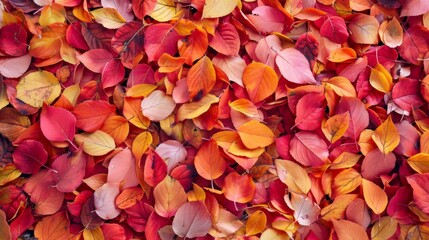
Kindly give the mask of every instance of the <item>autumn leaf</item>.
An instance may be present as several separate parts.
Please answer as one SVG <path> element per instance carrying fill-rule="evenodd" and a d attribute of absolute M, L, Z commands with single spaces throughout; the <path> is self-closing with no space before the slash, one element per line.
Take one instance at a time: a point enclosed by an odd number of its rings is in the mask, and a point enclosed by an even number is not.
<path fill-rule="evenodd" d="M 175 215 L 180 206 L 187 202 L 187 197 L 186 193 L 183 188 L 178 181 L 171 177 L 167 175 L 165 179 L 157 185 L 154 189 L 155 205 L 154 209 L 160 216 L 168 218 Z"/>
<path fill-rule="evenodd" d="M 239 175 L 235 172 L 232 172 L 226 176 L 224 185 L 222 189 L 227 199 L 234 202 L 234 204 L 239 203 L 245 203 L 250 201 L 254 196 L 256 188 L 254 183 L 250 175 Z"/>
<path fill-rule="evenodd" d="M 372 136 L 372 138 L 376 144 L 380 151 L 381 151 L 385 154 L 387 154 L 394 150 L 398 145 L 400 141 L 400 136 L 398 131 L 392 121 L 391 117 L 389 116 L 387 120 L 378 127 L 377 128 L 374 132 Z"/>
<path fill-rule="evenodd" d="M 61 88 L 58 80 L 52 73 L 45 71 L 37 71 L 29 74 L 22 78 L 17 86 L 17 93 L 16 97 L 28 104 L 34 107 L 42 107 L 43 103 L 46 102 L 49 104 L 53 102 L 60 94 Z"/>
<path fill-rule="evenodd" d="M 388 201 L 387 195 L 386 195 L 385 191 L 378 186 L 374 183 L 365 179 L 362 179 L 362 183 L 363 193 L 365 201 L 370 209 L 376 214 L 380 214 L 386 209 Z"/>
<path fill-rule="evenodd" d="M 226 163 L 219 150 L 218 145 L 215 140 L 212 139 L 204 143 L 200 148 L 194 159 L 195 168 L 199 175 L 208 180 L 212 181 L 217 178 L 221 176 L 224 172 L 226 168 Z"/>
<path fill-rule="evenodd" d="M 311 188 L 311 181 L 306 170 L 299 165 L 291 161 L 287 160 L 283 160 L 277 159 L 275 163 L 276 168 L 279 179 L 287 185 L 290 192 L 294 192 L 300 194 L 307 194 Z"/>

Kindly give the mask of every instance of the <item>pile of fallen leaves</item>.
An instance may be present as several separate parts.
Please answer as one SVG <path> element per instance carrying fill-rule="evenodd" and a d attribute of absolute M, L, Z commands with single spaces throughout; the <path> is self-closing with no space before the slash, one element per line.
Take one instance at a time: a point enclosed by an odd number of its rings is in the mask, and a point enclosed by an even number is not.
<path fill-rule="evenodd" d="M 150 239 L 326 239 L 429 239 L 429 1 L 423 0 L 74 0 L 1 0 L 0 12 L 0 238 L 75 239 Z"/>

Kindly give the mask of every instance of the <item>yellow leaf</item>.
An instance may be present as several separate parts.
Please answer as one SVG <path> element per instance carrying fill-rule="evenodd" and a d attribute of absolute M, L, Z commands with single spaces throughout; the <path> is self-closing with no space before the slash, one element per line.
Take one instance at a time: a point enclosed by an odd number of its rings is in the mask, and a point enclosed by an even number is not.
<path fill-rule="evenodd" d="M 254 149 L 260 147 L 265 147 L 273 143 L 275 139 L 275 135 L 273 133 L 270 128 L 256 120 L 252 120 L 242 125 L 238 128 L 238 132 L 243 143 L 246 147 L 250 149 Z"/>
<path fill-rule="evenodd" d="M 206 0 L 205 3 L 203 10 L 202 18 L 217 18 L 225 16 L 231 13 L 234 9 L 237 6 L 238 2 L 237 0 Z"/>
<path fill-rule="evenodd" d="M 379 126 L 374 132 L 372 136 L 373 141 L 375 142 L 380 151 L 384 153 L 385 154 L 387 154 L 393 151 L 399 144 L 400 140 L 400 136 L 398 131 L 393 123 L 393 122 L 390 115 L 389 115 L 388 119 Z"/>
<path fill-rule="evenodd" d="M 0 168 L 0 186 L 4 185 L 18 178 L 21 174 L 21 173 L 16 167 L 14 164 L 9 164 L 2 168 Z"/>
<path fill-rule="evenodd" d="M 324 82 L 328 87 L 332 88 L 332 89 L 338 96 L 343 97 L 343 96 L 350 97 L 356 97 L 356 91 L 354 87 L 348 79 L 344 77 L 338 76 L 329 79 L 328 81 Z"/>
<path fill-rule="evenodd" d="M 289 235 L 286 233 L 282 231 L 275 230 L 275 229 L 270 228 L 266 230 L 261 234 L 260 240 L 275 240 L 290 239 Z"/>
<path fill-rule="evenodd" d="M 81 90 L 79 84 L 75 84 L 65 88 L 62 94 L 73 106 L 75 106 Z"/>
<path fill-rule="evenodd" d="M 115 149 L 116 146 L 113 138 L 108 134 L 100 130 L 98 130 L 92 133 L 86 133 L 76 134 L 75 137 L 76 142 L 80 144 L 83 144 L 83 148 L 84 152 L 92 156 L 102 156 Z"/>
<path fill-rule="evenodd" d="M 380 218 L 377 222 L 375 222 L 371 230 L 371 239 L 374 240 L 383 240 L 388 239 L 394 235 L 397 229 L 397 225 L 398 223 L 396 219 L 389 216 L 385 216 Z"/>
<path fill-rule="evenodd" d="M 66 13 L 65 7 L 59 4 L 53 3 L 52 4 L 46 5 L 41 11 L 41 13 L 39 19 L 39 24 L 43 27 L 45 27 L 53 23 L 64 23 L 66 19 L 65 17 Z"/>
<path fill-rule="evenodd" d="M 45 102 L 49 104 L 53 102 L 61 93 L 61 87 L 57 78 L 51 73 L 43 70 L 30 73 L 21 79 L 16 88 L 17 89 L 17 93 L 16 97 L 26 103 L 32 106 L 37 108 L 42 107 L 43 103 Z"/>
<path fill-rule="evenodd" d="M 294 192 L 298 194 L 307 194 L 311 188 L 311 181 L 306 170 L 298 164 L 292 161 L 287 160 L 283 160 L 277 159 L 275 163 L 276 168 L 279 179 L 288 186 L 288 192 Z"/>
<path fill-rule="evenodd" d="M 153 139 L 151 134 L 149 132 L 145 131 L 145 132 L 140 133 L 134 140 L 132 144 L 132 152 L 136 160 L 139 161 L 143 155 L 152 143 Z"/>
<path fill-rule="evenodd" d="M 321 210 L 321 219 L 325 220 L 326 221 L 331 221 L 331 219 L 341 219 L 345 217 L 346 210 L 348 206 L 351 202 L 357 198 L 357 194 L 344 194 L 346 195 L 341 195 L 335 198 L 335 200 L 329 205 L 325 207 Z"/>
<path fill-rule="evenodd" d="M 349 126 L 350 116 L 349 112 L 343 112 L 345 113 L 335 115 L 331 117 L 327 120 L 322 123 L 322 131 L 327 139 L 332 143 L 333 143 L 340 139 L 344 134 L 347 130 Z"/>
<path fill-rule="evenodd" d="M 127 21 L 120 15 L 116 9 L 112 8 L 99 8 L 92 11 L 91 12 L 96 22 L 102 25 L 106 28 L 111 29 L 117 29 L 124 25 Z"/>
<path fill-rule="evenodd" d="M 169 21 L 174 17 L 176 16 L 178 12 L 176 6 L 176 1 L 172 0 L 157 0 L 155 6 L 153 10 L 149 15 L 151 17 L 160 22 L 165 22 Z"/>
<path fill-rule="evenodd" d="M 261 147 L 252 149 L 248 149 L 243 143 L 240 139 L 235 140 L 228 149 L 228 152 L 237 156 L 243 156 L 249 158 L 256 158 L 260 156 L 264 151 L 264 148 Z"/>
<path fill-rule="evenodd" d="M 415 155 L 410 157 L 407 162 L 409 163 L 407 164 L 417 172 L 422 174 L 423 173 L 429 173 L 429 154 L 427 153 L 419 153 Z"/>
<path fill-rule="evenodd" d="M 359 160 L 361 156 L 361 155 L 348 152 L 343 152 L 334 160 L 329 168 L 333 170 L 336 169 L 341 169 L 353 167 Z"/>
<path fill-rule="evenodd" d="M 264 212 L 260 210 L 257 210 L 248 217 L 246 224 L 246 236 L 249 236 L 257 234 L 261 232 L 265 229 L 267 221 L 267 218 Z"/>
<path fill-rule="evenodd" d="M 142 114 L 141 105 L 142 100 L 139 98 L 125 97 L 124 105 L 123 110 L 123 114 L 126 119 L 135 126 L 141 129 L 147 129 L 150 124 L 150 120 Z"/>
<path fill-rule="evenodd" d="M 96 227 L 98 228 L 92 229 L 85 228 L 83 232 L 83 239 L 86 240 L 103 240 L 104 238 L 103 232 L 102 231 L 100 227 Z"/>
<path fill-rule="evenodd" d="M 126 96 L 129 97 L 139 98 L 140 97 L 146 97 L 151 93 L 157 88 L 157 86 L 152 84 L 138 84 L 134 85 L 126 91 Z"/>
<path fill-rule="evenodd" d="M 380 214 L 385 210 L 387 206 L 388 200 L 387 196 L 384 190 L 374 183 L 368 180 L 364 179 L 362 179 L 362 183 L 363 193 L 365 201 L 368 206 L 374 213 L 379 215 Z"/>
<path fill-rule="evenodd" d="M 371 86 L 381 92 L 386 93 L 390 92 L 393 86 L 392 77 L 388 71 L 381 64 L 377 64 L 374 68 L 371 69 L 370 79 L 369 79 Z"/>
<path fill-rule="evenodd" d="M 219 102 L 219 98 L 214 95 L 210 94 L 207 94 L 200 100 L 196 102 L 187 103 L 183 104 L 182 105 L 178 110 L 177 115 L 177 117 L 179 121 L 183 121 L 185 119 L 192 119 L 197 117 L 201 115 L 207 111 L 210 108 L 211 104 Z"/>
<path fill-rule="evenodd" d="M 352 192 L 353 191 L 361 185 L 362 179 L 361 175 L 354 169 L 352 168 L 341 171 L 334 179 L 333 188 L 333 196 L 337 196 Z"/>

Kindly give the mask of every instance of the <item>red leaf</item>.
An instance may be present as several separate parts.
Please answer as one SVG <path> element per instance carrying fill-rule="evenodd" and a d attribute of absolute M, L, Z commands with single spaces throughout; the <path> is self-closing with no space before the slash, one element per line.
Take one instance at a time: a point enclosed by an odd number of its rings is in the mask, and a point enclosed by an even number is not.
<path fill-rule="evenodd" d="M 115 86 L 124 80 L 125 73 L 125 69 L 121 62 L 118 60 L 112 60 L 107 63 L 104 67 L 101 73 L 102 73 L 102 85 L 103 89 L 110 87 Z"/>
<path fill-rule="evenodd" d="M 380 177 L 380 175 L 387 174 L 395 168 L 396 158 L 393 153 L 384 154 L 377 148 L 366 154 L 364 159 L 362 163 L 362 170 L 361 168 L 362 177 L 372 181 Z"/>
<path fill-rule="evenodd" d="M 31 174 L 35 174 L 39 171 L 40 167 L 46 163 L 48 158 L 48 154 L 41 143 L 37 141 L 31 140 L 26 140 L 21 142 L 19 146 L 15 149 L 12 156 L 14 162 L 16 166 L 22 173 Z"/>
<path fill-rule="evenodd" d="M 14 56 L 18 57 L 23 55 L 27 53 L 28 46 L 27 45 L 27 32 L 21 24 L 14 23 L 3 26 L 0 30 L 0 50 L 10 56 Z"/>
<path fill-rule="evenodd" d="M 88 51 L 77 57 L 83 64 L 85 67 L 92 71 L 96 73 L 101 73 L 107 63 L 113 60 L 114 60 L 113 55 L 108 51 L 104 49 L 94 49 Z"/>
<path fill-rule="evenodd" d="M 395 124 L 396 128 L 398 131 L 400 135 L 400 142 L 399 144 L 394 151 L 395 153 L 409 157 L 414 156 L 412 155 L 418 154 L 420 149 L 417 143 L 420 139 L 420 135 L 417 129 L 412 126 L 408 121 L 402 121 L 399 123 Z"/>
<path fill-rule="evenodd" d="M 64 141 L 71 142 L 75 135 L 75 131 L 76 119 L 74 115 L 65 109 L 53 107 L 46 105 L 44 105 L 41 112 L 40 117 L 40 126 L 44 136 L 51 141 L 63 142 Z"/>
<path fill-rule="evenodd" d="M 104 240 L 126 240 L 127 238 L 125 230 L 121 225 L 112 223 L 108 223 L 100 226 L 102 230 L 104 236 Z"/>
<path fill-rule="evenodd" d="M 362 131 L 369 125 L 369 115 L 366 109 L 364 104 L 357 98 L 351 97 L 343 97 L 338 103 L 336 107 L 335 114 L 340 114 L 346 112 L 350 112 L 350 119 L 349 126 L 347 130 L 344 135 L 345 136 L 353 139 L 357 139 Z"/>
<path fill-rule="evenodd" d="M 82 23 L 78 21 L 75 21 L 68 26 L 66 33 L 66 39 L 67 41 L 72 47 L 84 50 L 89 50 L 89 47 L 84 38 L 81 32 L 82 28 Z"/>
<path fill-rule="evenodd" d="M 35 220 L 31 207 L 27 206 L 22 212 L 22 213 L 13 220 L 10 224 L 10 230 L 12 235 L 12 239 L 16 239 L 20 236 L 28 229 L 34 224 Z"/>
<path fill-rule="evenodd" d="M 237 56 L 240 48 L 240 38 L 238 33 L 235 27 L 231 24 L 227 22 L 224 23 L 219 25 L 216 30 L 214 35 L 210 40 L 209 45 L 218 52 L 224 55 L 229 56 Z"/>
<path fill-rule="evenodd" d="M 429 173 L 425 173 L 423 174 L 415 174 L 407 177 L 407 181 L 411 186 L 413 190 L 413 199 L 418 208 L 424 212 L 424 213 L 429 214 L 429 205 L 427 204 L 427 200 L 429 197 L 429 185 L 427 184 L 429 180 Z"/>
<path fill-rule="evenodd" d="M 95 100 L 88 100 L 90 101 L 85 101 L 77 105 L 73 111 L 73 113 L 76 117 L 76 127 L 83 130 L 87 132 L 93 132 L 101 128 L 106 119 L 114 113 L 116 109 L 114 106 L 105 101 Z"/>
<path fill-rule="evenodd" d="M 165 226 L 171 224 L 170 220 L 163 218 L 158 215 L 157 215 L 155 211 L 153 211 L 149 217 L 147 221 L 145 231 L 144 231 L 146 239 L 161 240 L 158 233 L 159 229 L 160 229 Z"/>
<path fill-rule="evenodd" d="M 181 237 L 188 238 L 202 237 L 207 234 L 211 227 L 211 218 L 209 213 L 206 207 L 203 202 L 199 201 L 194 201 L 186 203 L 179 208 L 173 220 L 172 224 L 174 233 Z"/>
<path fill-rule="evenodd" d="M 152 206 L 146 202 L 142 200 L 138 202 L 133 206 L 124 210 L 127 214 L 127 222 L 128 224 L 134 231 L 139 232 L 144 232 L 146 225 L 147 222 L 149 217 L 154 210 Z"/>
<path fill-rule="evenodd" d="M 296 113 L 295 126 L 302 130 L 309 130 L 307 131 L 315 130 L 321 127 L 322 120 L 325 113 L 325 109 L 323 105 L 324 95 L 316 93 L 309 93 L 301 98 L 298 102 L 296 108 L 297 109 Z"/>
<path fill-rule="evenodd" d="M 413 108 L 417 108 L 424 104 L 424 102 L 420 94 L 420 87 L 421 81 L 409 78 L 401 78 L 393 87 L 392 92 L 392 96 L 393 102 L 399 106 L 402 109 L 410 113 Z"/>
<path fill-rule="evenodd" d="M 56 187 L 59 191 L 64 192 L 72 192 L 78 188 L 81 184 L 85 174 L 85 169 L 87 162 L 86 156 L 83 152 L 81 147 L 75 152 L 71 154 L 66 153 L 58 157 L 53 161 L 52 165 L 52 169 L 56 170 L 56 172 L 53 172 L 52 175 Z"/>
<path fill-rule="evenodd" d="M 320 28 L 320 33 L 322 36 L 327 38 L 333 42 L 336 43 L 340 44 L 348 40 L 349 34 L 347 30 L 347 27 L 343 18 L 336 16 L 328 16 Z"/>
<path fill-rule="evenodd" d="M 144 167 L 144 179 L 147 184 L 153 187 L 155 186 L 159 183 L 166 177 L 167 173 L 167 166 L 164 160 L 154 151 L 150 151 L 147 155 Z"/>
<path fill-rule="evenodd" d="M 274 7 L 261 5 L 263 6 L 259 6 L 252 10 L 252 14 L 246 15 L 260 33 L 265 34 L 273 32 L 282 32 L 285 26 L 285 22 L 286 18 L 282 11 Z"/>
<path fill-rule="evenodd" d="M 64 193 L 60 192 L 55 187 L 51 187 L 55 184 L 52 174 L 53 170 L 43 170 L 38 173 L 30 177 L 27 183 L 24 185 L 23 190 L 30 195 L 30 199 L 35 205 L 35 213 L 42 215 L 48 215 L 56 213 L 61 207 L 63 203 L 64 197 Z"/>
<path fill-rule="evenodd" d="M 290 142 L 290 153 L 295 160 L 305 166 L 310 166 L 314 167 L 321 166 L 325 164 L 329 155 L 328 147 L 326 143 L 317 134 L 310 132 L 306 132 L 302 131 L 295 134 L 295 135 Z"/>
<path fill-rule="evenodd" d="M 398 51 L 401 57 L 407 61 L 413 64 L 417 65 L 421 65 L 421 59 L 425 59 L 425 55 L 429 50 L 429 30 L 423 26 L 416 24 L 409 27 L 404 34 L 403 41 L 402 45 L 398 47 Z"/>
<path fill-rule="evenodd" d="M 142 83 L 151 84 L 156 84 L 153 70 L 149 65 L 145 64 L 138 64 L 136 67 L 131 70 L 127 83 L 127 87 L 131 87 L 138 84 L 144 84 Z"/>
<path fill-rule="evenodd" d="M 146 54 L 147 54 L 149 62 L 157 61 L 162 54 L 167 53 L 173 56 L 177 51 L 177 42 L 180 38 L 179 35 L 171 24 L 163 23 L 160 23 L 149 26 L 145 31 L 144 46 Z"/>
<path fill-rule="evenodd" d="M 144 41 L 143 32 L 143 23 L 134 21 L 126 24 L 121 27 L 116 31 L 115 35 L 112 39 L 111 43 L 113 48 L 115 48 L 118 53 L 120 53 L 121 59 L 121 63 L 128 68 L 134 68 L 139 62 L 143 57 L 143 45 Z"/>
<path fill-rule="evenodd" d="M 300 36 L 297 40 L 295 45 L 297 50 L 299 50 L 306 58 L 309 62 L 315 61 L 318 55 L 319 49 L 319 44 L 317 40 L 311 32 L 309 34 L 308 32 L 301 35 Z"/>

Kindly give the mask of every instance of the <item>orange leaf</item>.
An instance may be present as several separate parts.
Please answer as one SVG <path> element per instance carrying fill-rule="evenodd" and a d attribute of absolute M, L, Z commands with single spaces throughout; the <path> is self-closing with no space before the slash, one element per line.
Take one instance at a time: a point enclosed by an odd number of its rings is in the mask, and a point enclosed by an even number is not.
<path fill-rule="evenodd" d="M 185 58 L 181 57 L 174 57 L 167 53 L 163 53 L 158 61 L 159 68 L 158 71 L 162 73 L 169 73 L 173 72 L 182 68 L 184 63 L 185 63 Z"/>
<path fill-rule="evenodd" d="M 208 180 L 212 180 L 216 179 L 221 176 L 224 172 L 226 168 L 226 164 L 225 160 L 221 155 L 217 144 L 215 140 L 211 139 L 203 144 L 198 151 L 195 157 L 194 162 L 196 170 L 200 176 Z"/>
<path fill-rule="evenodd" d="M 329 221 L 332 219 L 342 219 L 344 218 L 346 214 L 346 210 L 349 204 L 357 198 L 357 194 L 345 194 L 343 195 L 337 196 L 331 204 L 325 207 L 321 210 L 321 219 L 326 220 L 324 221 Z"/>
<path fill-rule="evenodd" d="M 250 149 L 254 149 L 260 147 L 265 147 L 271 144 L 275 141 L 275 136 L 271 130 L 271 129 L 256 120 L 252 120 L 242 125 L 238 128 L 238 132 L 243 143 L 246 147 Z"/>
<path fill-rule="evenodd" d="M 348 152 L 343 152 L 333 161 L 330 167 L 330 169 L 341 169 L 353 167 L 359 160 L 361 156 L 361 155 Z"/>
<path fill-rule="evenodd" d="M 332 143 L 333 143 L 340 139 L 344 134 L 347 130 L 349 126 L 350 116 L 349 112 L 343 112 L 345 113 L 335 115 L 329 118 L 329 119 L 322 123 L 322 130 L 326 138 Z"/>
<path fill-rule="evenodd" d="M 275 163 L 276 168 L 279 179 L 288 186 L 288 192 L 294 192 L 300 194 L 307 194 L 311 188 L 311 181 L 308 175 L 307 171 L 298 164 L 292 161 L 287 160 L 283 160 L 277 159 Z"/>
<path fill-rule="evenodd" d="M 277 87 L 279 78 L 275 72 L 271 67 L 259 62 L 253 62 L 247 65 L 243 73 L 243 83 L 249 95 L 249 99 L 254 103 L 260 102 L 268 97 L 276 91 Z"/>
<path fill-rule="evenodd" d="M 361 185 L 362 179 L 361 175 L 355 169 L 351 168 L 341 171 L 334 179 L 334 181 L 332 186 L 333 190 L 333 196 L 337 196 L 352 192 L 353 191 Z"/>
<path fill-rule="evenodd" d="M 346 47 L 342 47 L 344 48 L 338 48 L 331 51 L 329 55 L 328 60 L 335 63 L 339 63 L 354 59 L 358 58 L 357 57 L 357 55 L 354 49 Z"/>
<path fill-rule="evenodd" d="M 120 209 L 125 209 L 129 208 L 133 206 L 139 201 L 143 198 L 143 190 L 139 187 L 134 187 L 130 188 L 125 189 L 116 197 L 115 202 L 116 206 Z"/>
<path fill-rule="evenodd" d="M 351 82 L 346 78 L 341 76 L 331 77 L 328 81 L 323 82 L 329 87 L 332 88 L 332 89 L 337 95 L 341 97 L 345 96 L 350 97 L 356 97 L 356 91 L 354 87 Z"/>
<path fill-rule="evenodd" d="M 35 237 L 39 239 L 69 239 L 73 237 L 73 235 L 69 233 L 69 227 L 70 223 L 64 211 L 61 211 L 53 215 L 48 216 L 39 221 L 36 226 L 34 230 Z"/>
<path fill-rule="evenodd" d="M 231 108 L 251 118 L 261 121 L 263 120 L 263 116 L 259 113 L 258 108 L 250 101 L 246 99 L 242 98 L 240 98 L 228 104 Z"/>
<path fill-rule="evenodd" d="M 363 193 L 365 201 L 370 209 L 372 209 L 375 214 L 380 214 L 385 210 L 387 206 L 388 200 L 387 196 L 384 190 L 374 183 L 365 179 L 362 179 L 362 183 Z"/>
<path fill-rule="evenodd" d="M 235 140 L 228 149 L 228 153 L 230 153 L 237 156 L 251 158 L 257 158 L 264 152 L 264 148 L 260 147 L 259 147 L 252 149 L 247 148 L 240 139 Z"/>
<path fill-rule="evenodd" d="M 391 115 L 389 115 L 388 119 L 379 126 L 374 132 L 372 136 L 372 138 L 381 152 L 385 154 L 387 154 L 393 151 L 399 144 L 400 140 L 400 136 L 398 131 L 393 123 L 392 118 L 391 120 Z"/>
<path fill-rule="evenodd" d="M 118 145 L 124 142 L 127 137 L 129 133 L 129 125 L 128 120 L 121 116 L 112 116 L 108 118 L 104 122 L 100 129 L 101 131 L 105 132 L 111 136 L 114 140 L 116 145 Z"/>
<path fill-rule="evenodd" d="M 416 172 L 421 173 L 429 173 L 429 154 L 427 153 L 419 153 L 415 155 L 410 157 L 407 161 L 408 165 L 416 171 Z"/>
<path fill-rule="evenodd" d="M 187 84 L 189 92 L 189 98 L 198 100 L 212 90 L 216 81 L 216 76 L 214 67 L 210 59 L 206 56 L 204 56 L 196 63 L 190 68 L 187 77 Z"/>
<path fill-rule="evenodd" d="M 10 228 L 7 221 L 5 212 L 2 210 L 0 210 L 0 236 L 1 236 L 5 239 L 12 239 Z"/>
<path fill-rule="evenodd" d="M 256 188 L 254 183 L 250 175 L 240 175 L 234 171 L 226 176 L 224 180 L 224 185 L 222 189 L 224 194 L 227 199 L 234 202 L 234 204 L 237 202 L 242 203 L 246 203 L 252 200 L 255 196 Z M 236 208 L 237 210 L 237 205 Z"/>
<path fill-rule="evenodd" d="M 157 185 L 154 189 L 155 206 L 154 208 L 156 213 L 161 216 L 167 218 L 174 216 L 177 211 L 187 200 L 187 195 L 182 186 L 178 181 L 167 175 L 165 179 Z"/>
<path fill-rule="evenodd" d="M 371 69 L 370 79 L 369 80 L 372 87 L 373 87 L 379 91 L 385 93 L 387 93 L 391 91 L 393 86 L 392 77 L 388 71 L 384 68 L 384 66 L 378 63 L 375 67 Z"/>
<path fill-rule="evenodd" d="M 135 98 L 125 97 L 124 105 L 123 110 L 123 114 L 126 119 L 135 126 L 142 129 L 147 129 L 150 124 L 150 120 L 143 115 L 141 108 L 141 99 L 137 98 Z"/>
<path fill-rule="evenodd" d="M 261 232 L 265 229 L 267 221 L 267 218 L 264 212 L 260 210 L 257 210 L 251 214 L 247 220 L 246 225 L 246 236 L 256 235 L 257 234 Z"/>
<path fill-rule="evenodd" d="M 336 233 L 338 237 L 338 239 L 350 239 L 369 240 L 364 228 L 363 227 L 356 223 L 346 220 L 340 220 L 332 219 L 333 225 Z"/>
<path fill-rule="evenodd" d="M 178 109 L 177 116 L 177 117 L 179 121 L 183 121 L 185 119 L 192 119 L 197 117 L 209 110 L 210 106 L 214 103 L 218 102 L 219 100 L 220 99 L 215 96 L 210 94 L 206 94 L 201 100 L 194 102 L 182 104 L 182 106 Z"/>
<path fill-rule="evenodd" d="M 351 33 L 350 36 L 350 40 L 356 43 L 363 44 L 378 44 L 378 33 L 379 25 L 378 21 L 375 17 L 371 15 L 363 14 L 357 13 L 359 14 L 353 14 L 353 17 L 349 21 L 348 25 L 348 29 Z"/>

